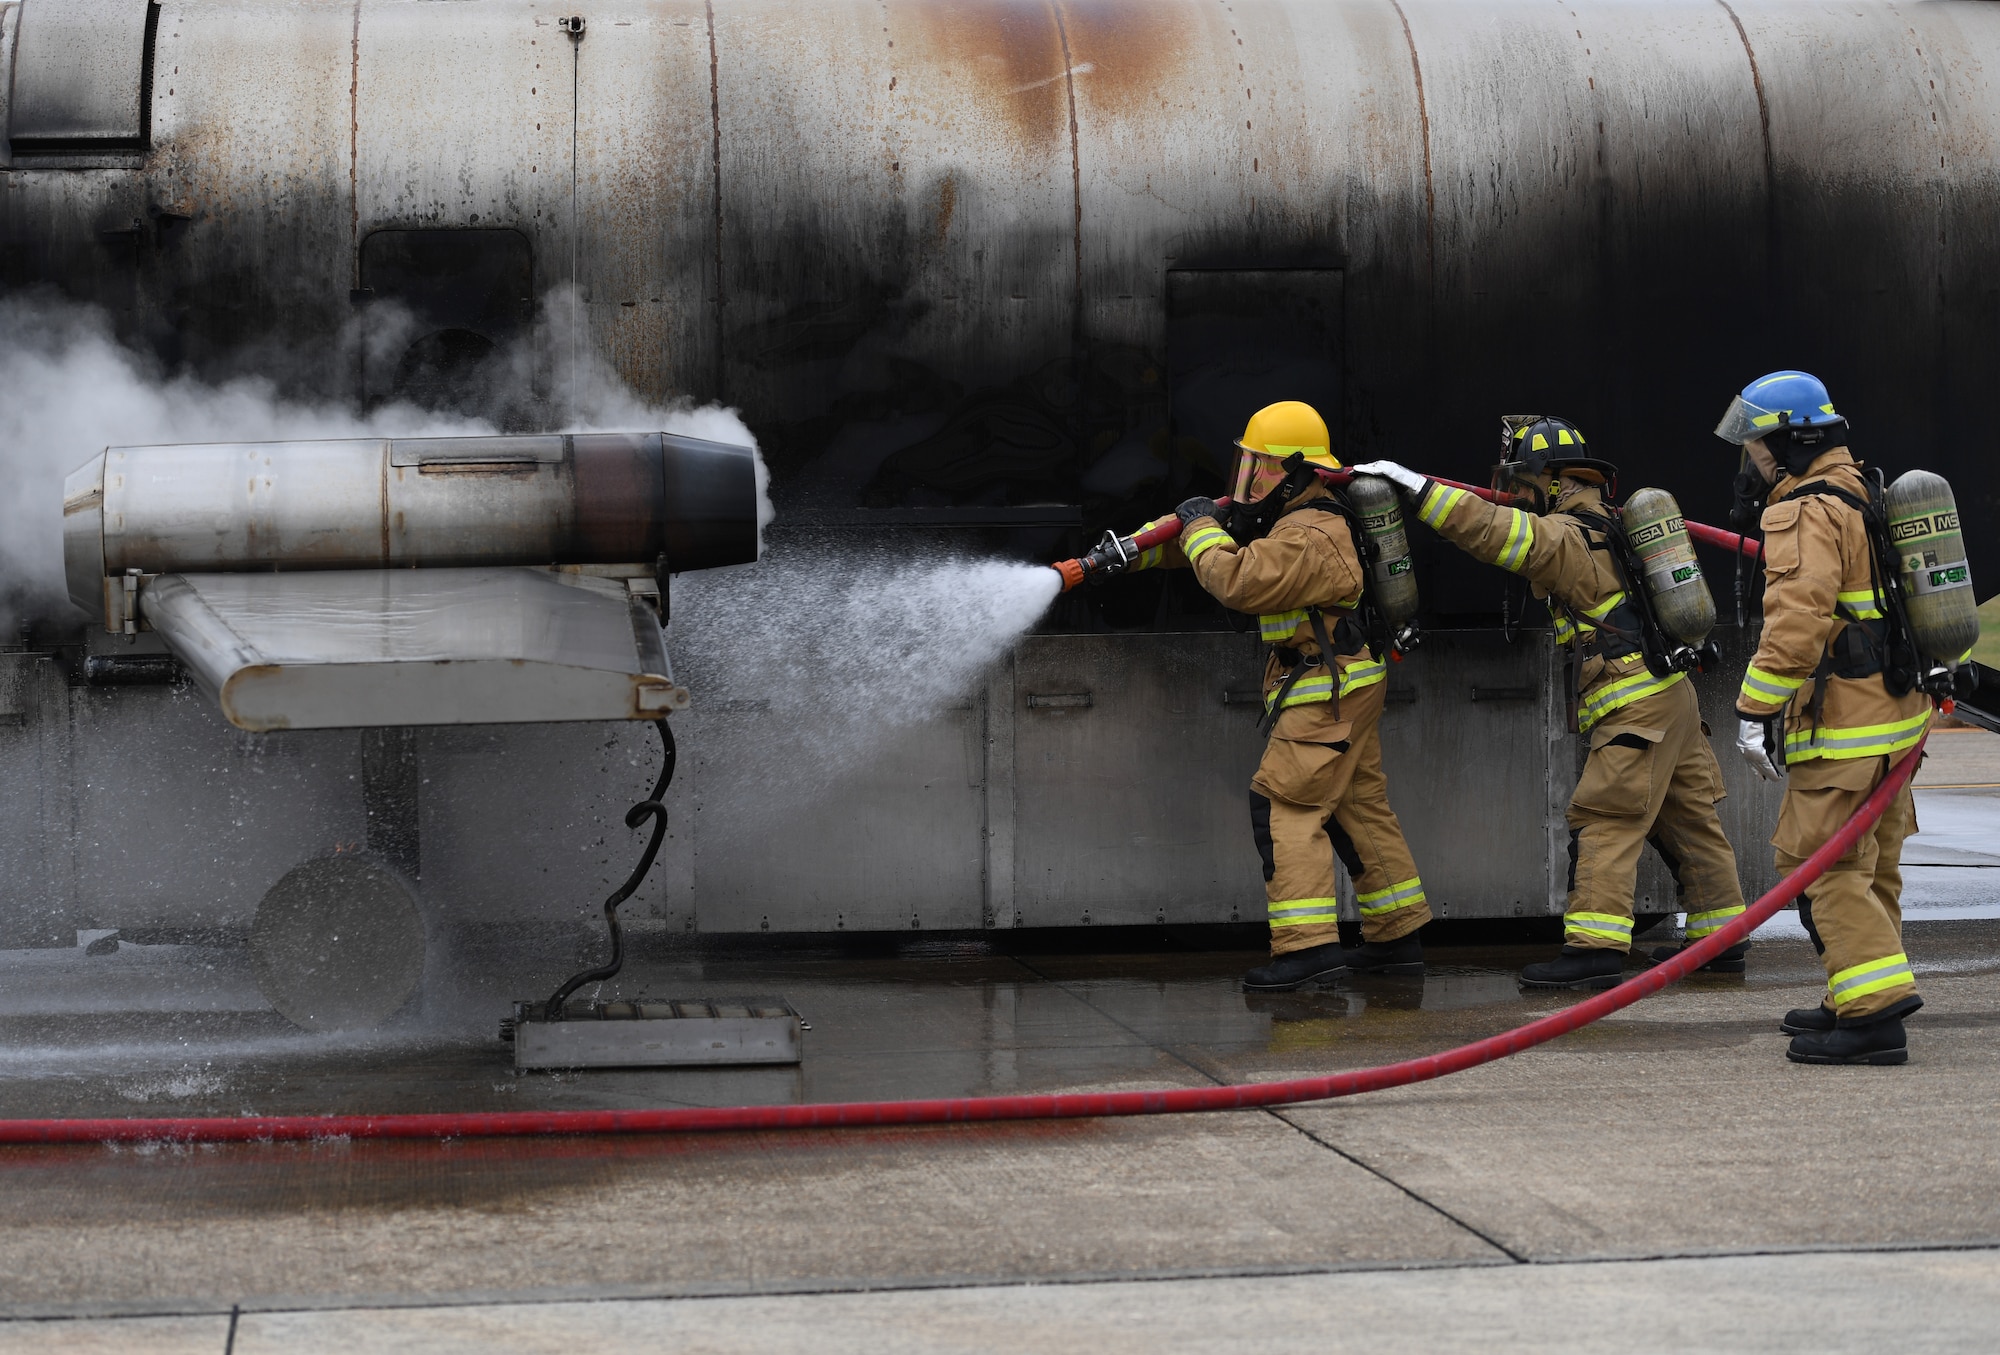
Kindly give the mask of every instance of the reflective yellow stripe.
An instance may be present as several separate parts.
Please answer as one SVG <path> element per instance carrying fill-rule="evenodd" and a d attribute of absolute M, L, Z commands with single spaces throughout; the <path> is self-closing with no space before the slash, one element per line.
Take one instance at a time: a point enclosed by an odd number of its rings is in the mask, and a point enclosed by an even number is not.
<path fill-rule="evenodd" d="M 1853 618 L 1863 620 L 1878 619 L 1883 616 L 1880 596 L 1873 588 L 1842 593 L 1837 594 L 1837 606 L 1848 611 Z"/>
<path fill-rule="evenodd" d="M 1591 621 L 1603 621 L 1614 608 L 1626 600 L 1628 595 L 1622 591 L 1617 591 L 1601 602 L 1589 608 L 1583 609 L 1582 615 Z"/>
<path fill-rule="evenodd" d="M 1308 618 L 1308 613 L 1304 608 L 1277 614 L 1259 615 L 1259 636 L 1267 643 L 1280 643 L 1290 638 Z"/>
<path fill-rule="evenodd" d="M 1700 939 L 1713 933 L 1728 923 L 1731 919 L 1744 913 L 1747 908 L 1738 906 L 1698 913 L 1689 913 L 1686 918 L 1685 935 L 1690 940 Z"/>
<path fill-rule="evenodd" d="M 1164 544 L 1148 548 L 1140 553 L 1129 568 L 1134 571 L 1157 567 L 1164 557 Z"/>
<path fill-rule="evenodd" d="M 1866 995 L 1914 983 L 1914 976 L 1906 954 L 1899 953 L 1836 972 L 1829 980 L 1829 992 L 1836 1008 Z"/>
<path fill-rule="evenodd" d="M 1594 634 L 1597 628 L 1588 624 L 1576 624 L 1562 611 L 1558 610 L 1553 613 L 1555 638 L 1558 644 L 1568 644 L 1579 636 Z"/>
<path fill-rule="evenodd" d="M 1467 491 L 1434 483 L 1419 509 L 1420 520 L 1435 529 L 1441 526 L 1458 504 L 1469 496 Z"/>
<path fill-rule="evenodd" d="M 1745 698 L 1756 702 L 1786 704 L 1807 679 L 1804 678 L 1787 678 L 1767 672 L 1752 665 L 1747 670 L 1739 695 L 1739 699 Z"/>
<path fill-rule="evenodd" d="M 1629 917 L 1589 912 L 1573 912 L 1565 916 L 1565 933 L 1630 942 L 1633 923 Z"/>
<path fill-rule="evenodd" d="M 1606 716 L 1623 707 L 1662 691 L 1683 680 L 1684 674 L 1676 672 L 1664 678 L 1654 678 L 1650 672 L 1642 668 L 1638 673 L 1597 688 L 1585 698 L 1579 710 L 1579 729 L 1585 733 Z"/>
<path fill-rule="evenodd" d="M 1334 696 L 1334 679 L 1330 674 L 1301 678 L 1286 695 L 1282 708 L 1329 701 Z M 1271 709 L 1271 702 L 1276 693 L 1276 689 L 1265 698 L 1266 713 Z"/>
<path fill-rule="evenodd" d="M 1357 905 L 1362 915 L 1375 916 L 1426 901 L 1426 895 L 1420 878 L 1413 878 L 1382 889 L 1357 895 Z"/>
<path fill-rule="evenodd" d="M 1785 741 L 1787 763 L 1823 758 L 1833 760 L 1889 755 L 1913 746 L 1923 734 L 1931 714 L 1927 709 L 1903 720 L 1869 726 L 1804 728 L 1787 733 Z"/>
<path fill-rule="evenodd" d="M 1351 664 L 1341 669 L 1339 691 L 1343 697 L 1356 691 L 1386 680 L 1387 661 L 1376 661 Z"/>
<path fill-rule="evenodd" d="M 1274 927 L 1337 922 L 1337 898 L 1314 898 L 1271 902 L 1268 906 L 1269 923 Z"/>
<path fill-rule="evenodd" d="M 1219 545 L 1234 542 L 1228 533 L 1209 521 L 1195 527 L 1191 533 L 1184 534 L 1182 538 L 1182 550 L 1191 563 L 1207 551 Z"/>
<path fill-rule="evenodd" d="M 1512 572 L 1517 572 L 1525 566 L 1534 538 L 1532 519 L 1525 513 L 1515 510 L 1508 510 L 1511 518 L 1508 538 L 1495 559 L 1495 564 Z"/>

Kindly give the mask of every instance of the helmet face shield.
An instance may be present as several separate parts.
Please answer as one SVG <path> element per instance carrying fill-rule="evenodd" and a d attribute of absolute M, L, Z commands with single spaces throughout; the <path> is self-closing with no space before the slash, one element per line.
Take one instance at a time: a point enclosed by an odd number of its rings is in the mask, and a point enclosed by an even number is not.
<path fill-rule="evenodd" d="M 1738 446 L 1774 431 L 1781 424 L 1782 416 L 1780 412 L 1760 407 L 1740 394 L 1734 397 L 1714 431 L 1718 438 Z"/>

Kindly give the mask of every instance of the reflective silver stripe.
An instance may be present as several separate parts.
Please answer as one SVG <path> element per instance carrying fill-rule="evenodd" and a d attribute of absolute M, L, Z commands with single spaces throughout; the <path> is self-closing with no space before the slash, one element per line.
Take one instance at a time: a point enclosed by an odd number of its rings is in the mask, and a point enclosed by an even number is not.
<path fill-rule="evenodd" d="M 1414 879 L 1385 890 L 1375 891 L 1357 896 L 1357 907 L 1361 913 L 1373 916 L 1427 900 L 1426 892 L 1420 879 Z"/>
<path fill-rule="evenodd" d="M 1730 919 L 1741 915 L 1747 910 L 1743 905 L 1730 908 L 1699 913 L 1688 913 L 1684 933 L 1692 938 L 1711 934 L 1727 924 Z"/>
<path fill-rule="evenodd" d="M 1386 660 L 1370 663 L 1360 663 L 1347 666 L 1341 670 L 1340 693 L 1344 696 L 1385 679 L 1387 668 Z"/>
<path fill-rule="evenodd" d="M 1419 510 L 1420 519 L 1433 528 L 1440 527 L 1460 501 L 1467 497 L 1468 492 L 1433 482 L 1431 492 Z"/>
<path fill-rule="evenodd" d="M 1906 954 L 1899 953 L 1836 972 L 1829 983 L 1829 992 L 1836 1006 L 1874 992 L 1915 982 Z"/>
<path fill-rule="evenodd" d="M 1268 908 L 1269 915 L 1274 918 L 1293 916 L 1301 914 L 1324 912 L 1337 907 L 1337 898 L 1312 898 L 1314 899 L 1292 900 L 1269 903 Z"/>
<path fill-rule="evenodd" d="M 1532 522 L 1528 515 L 1517 510 L 1509 510 L 1511 515 L 1509 536 L 1493 563 L 1512 572 L 1517 572 L 1524 566 L 1534 538 Z"/>

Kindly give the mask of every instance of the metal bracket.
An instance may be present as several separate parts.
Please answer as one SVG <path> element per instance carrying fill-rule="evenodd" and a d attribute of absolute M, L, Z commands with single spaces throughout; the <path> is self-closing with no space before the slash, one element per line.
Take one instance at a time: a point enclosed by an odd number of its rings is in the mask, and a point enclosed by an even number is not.
<path fill-rule="evenodd" d="M 137 568 L 131 568 L 121 575 L 107 576 L 104 581 L 104 604 L 105 628 L 108 633 L 130 636 L 152 628 L 139 613 L 139 596 L 144 588 L 156 575 L 149 575 Z"/>

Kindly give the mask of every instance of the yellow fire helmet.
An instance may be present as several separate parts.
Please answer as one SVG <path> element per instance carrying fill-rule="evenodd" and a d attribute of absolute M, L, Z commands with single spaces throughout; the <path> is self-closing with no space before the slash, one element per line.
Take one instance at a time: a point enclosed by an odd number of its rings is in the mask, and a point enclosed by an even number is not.
<path fill-rule="evenodd" d="M 1315 409 L 1300 401 L 1281 401 L 1258 410 L 1250 419 L 1238 444 L 1238 454 L 1233 493 L 1237 501 L 1245 501 L 1261 460 L 1268 469 L 1296 453 L 1303 453 L 1307 462 L 1325 469 L 1341 469 L 1341 463 L 1332 453 L 1327 425 Z"/>

